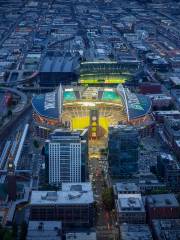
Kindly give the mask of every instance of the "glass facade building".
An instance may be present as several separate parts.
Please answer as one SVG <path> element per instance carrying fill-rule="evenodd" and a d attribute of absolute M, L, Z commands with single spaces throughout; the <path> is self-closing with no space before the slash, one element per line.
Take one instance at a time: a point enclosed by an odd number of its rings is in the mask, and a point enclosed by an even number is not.
<path fill-rule="evenodd" d="M 108 150 L 109 150 L 108 156 L 110 175 L 113 177 L 118 177 L 118 178 L 131 176 L 132 175 L 138 172 L 138 168 L 139 148 L 139 134 L 137 129 L 132 126 L 122 125 L 117 125 L 119 126 L 114 126 L 109 128 L 108 146 Z"/>

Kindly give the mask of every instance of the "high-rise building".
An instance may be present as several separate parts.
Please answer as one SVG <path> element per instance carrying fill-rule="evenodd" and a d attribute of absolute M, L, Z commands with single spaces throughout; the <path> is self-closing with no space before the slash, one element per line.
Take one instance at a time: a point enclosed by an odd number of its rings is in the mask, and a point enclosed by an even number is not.
<path fill-rule="evenodd" d="M 109 151 L 108 155 L 109 167 L 111 176 L 116 177 L 123 177 L 130 176 L 138 172 L 138 168 L 139 146 L 139 137 L 138 130 L 132 126 L 122 125 L 116 125 L 118 126 L 113 126 L 109 128 L 108 147 Z"/>
<path fill-rule="evenodd" d="M 49 184 L 55 185 L 59 185 L 63 182 L 83 182 L 86 180 L 87 172 L 88 145 L 88 131 L 87 129 L 82 132 L 78 131 L 72 132 L 67 130 L 57 129 L 50 135 L 49 140 L 46 141 L 45 152 L 46 165 L 47 173 Z"/>

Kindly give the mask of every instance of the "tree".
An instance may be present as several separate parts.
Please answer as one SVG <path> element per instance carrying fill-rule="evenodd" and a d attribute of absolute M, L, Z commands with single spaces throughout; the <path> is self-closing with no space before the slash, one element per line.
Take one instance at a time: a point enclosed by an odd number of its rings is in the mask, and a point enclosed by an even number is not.
<path fill-rule="evenodd" d="M 0 225 L 0 236 L 2 236 L 3 237 L 5 233 L 5 231 L 1 224 Z"/>
<path fill-rule="evenodd" d="M 12 117 L 12 111 L 13 110 L 9 109 L 7 115 L 8 117 Z"/>
<path fill-rule="evenodd" d="M 104 206 L 106 210 L 111 211 L 114 207 L 114 199 L 113 188 L 105 188 L 102 193 L 102 201 Z"/>
<path fill-rule="evenodd" d="M 114 60 L 114 56 L 113 53 L 111 53 L 107 56 L 112 60 Z"/>
<path fill-rule="evenodd" d="M 12 231 L 6 228 L 2 227 L 1 223 L 0 225 L 0 239 L 5 240 L 15 240 L 15 238 L 13 236 Z"/>
<path fill-rule="evenodd" d="M 33 142 L 33 144 L 35 148 L 39 148 L 39 144 L 37 140 L 35 139 Z"/>
<path fill-rule="evenodd" d="M 18 239 L 22 240 L 26 240 L 27 230 L 27 224 L 24 220 L 24 223 L 23 221 L 20 227 L 20 238 Z"/>
<path fill-rule="evenodd" d="M 107 148 L 104 148 L 100 149 L 101 156 L 102 155 L 107 155 Z"/>
<path fill-rule="evenodd" d="M 7 229 L 4 235 L 3 240 L 14 240 L 13 235 L 12 237 L 12 232 L 11 232 L 8 230 Z"/>
<path fill-rule="evenodd" d="M 16 223 L 13 223 L 12 229 L 12 233 L 13 239 L 16 239 L 17 238 L 18 228 Z"/>

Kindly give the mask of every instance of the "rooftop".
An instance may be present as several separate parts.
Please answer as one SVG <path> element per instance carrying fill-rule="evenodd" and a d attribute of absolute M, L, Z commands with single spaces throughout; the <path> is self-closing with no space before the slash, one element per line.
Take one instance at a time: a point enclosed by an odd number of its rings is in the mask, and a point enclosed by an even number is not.
<path fill-rule="evenodd" d="M 165 121 L 165 125 L 169 132 L 170 131 L 171 133 L 174 137 L 179 139 L 180 135 L 180 119 L 177 119 L 173 117 L 166 117 Z"/>
<path fill-rule="evenodd" d="M 132 92 L 127 88 L 125 88 L 121 85 L 119 84 L 117 88 L 118 93 L 122 96 L 123 99 L 125 104 L 126 110 L 128 117 L 129 120 L 144 116 L 150 112 L 152 103 L 150 98 L 147 96 L 141 94 L 137 94 Z"/>
<path fill-rule="evenodd" d="M 72 72 L 78 67 L 78 63 L 77 59 L 74 58 L 70 56 L 66 56 L 52 57 L 47 56 L 46 58 L 45 56 L 43 63 L 42 62 L 41 72 Z"/>
<path fill-rule="evenodd" d="M 165 160 L 173 161 L 174 160 L 174 156 L 171 154 L 170 154 L 163 152 L 164 153 L 160 153 L 160 157 Z"/>
<path fill-rule="evenodd" d="M 179 207 L 179 204 L 174 194 L 159 194 L 155 195 L 150 195 L 147 197 L 147 201 L 150 207 Z"/>
<path fill-rule="evenodd" d="M 131 211 L 135 212 L 138 211 L 136 212 L 142 211 L 140 212 L 145 212 L 144 205 L 142 199 L 141 194 L 118 194 L 118 202 L 117 200 L 118 210 L 120 212 L 129 212 L 127 211 L 133 212 Z"/>
<path fill-rule="evenodd" d="M 94 202 L 94 199 L 91 184 L 89 183 L 78 183 L 76 184 L 70 183 L 68 184 L 63 184 L 62 187 L 62 191 L 32 191 L 31 199 L 30 201 L 32 205 L 59 205 L 78 204 L 90 204 Z"/>
<path fill-rule="evenodd" d="M 70 183 L 62 183 L 62 191 L 66 192 L 73 191 L 80 191 L 78 192 L 83 191 L 92 191 L 92 188 L 91 183 L 74 183 L 76 184 Z"/>
<path fill-rule="evenodd" d="M 168 110 L 166 111 L 154 111 L 155 114 L 167 116 L 165 115 L 180 115 L 180 111 L 178 110 Z"/>
<path fill-rule="evenodd" d="M 170 79 L 174 85 L 180 85 L 180 77 L 178 76 L 173 76 L 175 77 L 170 77 Z"/>
<path fill-rule="evenodd" d="M 29 221 L 27 237 L 26 239 L 29 240 L 61 240 L 60 234 L 61 236 L 62 225 L 60 221 Z"/>
<path fill-rule="evenodd" d="M 59 116 L 62 110 L 62 105 L 63 91 L 61 86 L 60 84 L 59 88 L 52 92 L 49 92 L 45 94 L 35 95 L 32 100 L 32 102 L 33 110 L 39 114 L 41 116 L 53 119 L 59 119 Z"/>
<path fill-rule="evenodd" d="M 171 100 L 172 98 L 171 97 L 166 95 L 167 94 L 148 94 L 148 97 L 154 100 Z"/>
<path fill-rule="evenodd" d="M 116 183 L 115 186 L 115 188 L 117 192 L 138 192 L 139 190 L 138 186 L 134 183 L 118 182 L 120 183 Z"/>
<path fill-rule="evenodd" d="M 83 240 L 81 239 L 90 240 L 96 240 L 96 232 L 89 231 L 87 232 L 72 232 L 66 233 L 66 240 Z"/>
<path fill-rule="evenodd" d="M 153 228 L 155 232 L 156 236 L 158 236 L 158 239 L 161 240 L 167 239 L 170 240 L 179 240 L 180 238 L 180 219 L 163 219 L 165 220 L 160 219 L 158 220 L 153 220 Z"/>
<path fill-rule="evenodd" d="M 125 223 L 120 226 L 121 235 L 121 239 L 124 240 L 151 240 L 153 239 L 149 228 L 148 225 L 142 224 L 127 224 Z"/>
<path fill-rule="evenodd" d="M 81 138 L 82 135 L 83 137 L 83 133 L 80 132 L 82 131 L 72 131 L 64 129 L 58 128 L 59 129 L 55 129 L 49 136 L 49 140 L 46 140 L 46 142 L 50 142 L 51 143 L 56 142 L 60 142 L 64 141 L 69 142 L 67 141 L 73 142 L 71 141 L 75 142 L 73 141 L 79 142 Z"/>

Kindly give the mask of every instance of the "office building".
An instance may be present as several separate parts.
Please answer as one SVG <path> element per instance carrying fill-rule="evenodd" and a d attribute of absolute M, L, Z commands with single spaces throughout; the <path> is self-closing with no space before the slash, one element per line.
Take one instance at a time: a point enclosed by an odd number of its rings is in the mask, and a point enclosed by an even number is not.
<path fill-rule="evenodd" d="M 137 184 L 132 182 L 120 182 L 116 183 L 113 187 L 114 191 L 114 193 L 117 197 L 118 194 L 132 194 L 139 193 L 140 191 L 140 190 Z"/>
<path fill-rule="evenodd" d="M 160 219 L 158 220 L 153 220 L 152 224 L 154 239 L 157 240 L 166 240 L 164 239 L 171 240 L 179 240 L 180 238 L 180 219 Z"/>
<path fill-rule="evenodd" d="M 118 194 L 118 198 L 116 201 L 116 208 L 118 221 L 120 224 L 123 223 L 138 224 L 142 224 L 146 222 L 146 214 L 141 194 Z"/>
<path fill-rule="evenodd" d="M 179 140 L 180 138 L 180 119 L 176 119 L 172 117 L 166 117 L 165 121 L 164 122 L 164 132 L 167 138 L 170 143 L 170 144 L 174 145 L 176 140 Z"/>
<path fill-rule="evenodd" d="M 157 94 L 161 93 L 161 85 L 159 83 L 145 82 L 141 82 L 143 83 L 139 83 L 139 87 L 140 93 L 145 94 Z"/>
<path fill-rule="evenodd" d="M 108 147 L 109 151 L 108 158 L 110 171 L 110 175 L 113 177 L 125 177 L 130 176 L 138 172 L 138 168 L 139 146 L 139 135 L 137 129 L 132 126 L 123 125 L 120 125 L 116 126 L 112 126 L 109 128 Z"/>
<path fill-rule="evenodd" d="M 157 191 L 157 192 L 159 191 L 166 190 L 166 184 L 164 182 L 157 180 L 159 179 L 154 179 L 153 177 L 148 179 L 143 176 L 142 180 L 140 177 L 138 184 L 139 188 L 141 193 L 144 194 L 146 193 L 147 194 L 153 191 Z"/>
<path fill-rule="evenodd" d="M 54 131 L 46 142 L 45 151 L 45 156 L 47 168 L 47 175 L 49 184 L 55 185 L 59 185 L 63 182 L 84 182 L 87 177 L 87 169 L 88 147 L 88 132 L 86 128 L 82 133 L 80 131 L 72 132 L 65 130 L 61 130 L 59 129 Z"/>
<path fill-rule="evenodd" d="M 169 96 L 165 94 L 161 94 L 159 93 L 157 94 L 148 94 L 148 96 L 152 101 L 152 106 L 155 110 L 160 109 L 171 109 L 172 105 L 172 97 Z"/>
<path fill-rule="evenodd" d="M 127 178 L 127 182 L 123 181 L 121 182 L 117 182 L 113 187 L 114 193 L 116 197 L 119 194 L 132 194 L 139 193 L 143 194 L 150 193 L 153 191 L 161 191 L 166 189 L 166 184 L 163 182 L 158 180 L 153 176 L 155 175 L 150 176 L 152 175 L 144 176 L 145 175 L 141 176 L 137 179 L 133 179 L 133 182 L 128 182 L 128 180 Z"/>
<path fill-rule="evenodd" d="M 78 183 L 74 184 L 70 183 L 63 183 L 62 186 L 62 190 L 57 192 L 51 191 L 32 191 L 30 202 L 30 220 L 43 221 L 58 221 L 56 220 L 62 221 L 63 226 L 68 228 L 69 227 L 92 227 L 95 223 L 95 203 L 93 195 L 92 187 L 90 183 Z"/>
<path fill-rule="evenodd" d="M 164 120 L 167 118 L 165 117 L 170 117 L 175 119 L 179 119 L 180 117 L 180 111 L 176 110 L 172 110 L 168 111 L 154 111 L 153 114 L 155 118 L 155 120 L 159 123 L 164 123 Z"/>
<path fill-rule="evenodd" d="M 164 133 L 166 137 L 169 144 L 173 149 L 179 160 L 180 152 L 180 119 L 176 119 L 172 117 L 166 117 L 164 121 Z"/>
<path fill-rule="evenodd" d="M 158 156 L 157 161 L 157 171 L 166 184 L 171 190 L 178 191 L 180 190 L 180 165 L 173 155 L 164 153 L 162 153 Z"/>
<path fill-rule="evenodd" d="M 180 206 L 175 196 L 176 195 L 169 193 L 171 194 L 165 194 L 149 195 L 146 199 L 147 218 L 148 222 L 152 224 L 152 220 L 157 219 L 175 219 L 180 218 Z"/>

